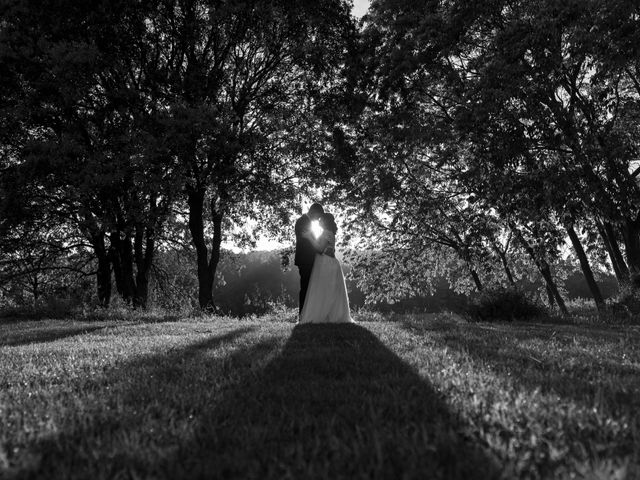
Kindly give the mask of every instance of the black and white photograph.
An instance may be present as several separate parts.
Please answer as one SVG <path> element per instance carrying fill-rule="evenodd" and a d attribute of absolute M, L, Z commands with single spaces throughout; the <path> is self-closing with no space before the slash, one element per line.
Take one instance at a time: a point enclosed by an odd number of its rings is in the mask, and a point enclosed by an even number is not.
<path fill-rule="evenodd" d="M 476 480 L 640 480 L 640 2 L 625 0 L 0 0 L 0 480 Z"/>

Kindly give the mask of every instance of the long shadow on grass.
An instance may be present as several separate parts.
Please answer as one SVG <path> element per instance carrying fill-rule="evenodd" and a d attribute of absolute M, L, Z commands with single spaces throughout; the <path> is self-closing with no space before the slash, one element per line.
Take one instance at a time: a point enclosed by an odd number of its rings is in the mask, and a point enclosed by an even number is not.
<path fill-rule="evenodd" d="M 98 326 L 79 325 L 53 326 L 47 326 L 45 327 L 39 326 L 26 330 L 20 330 L 21 326 L 17 325 L 14 332 L 10 331 L 8 336 L 4 338 L 0 338 L 0 347 L 5 346 L 16 346 L 50 342 L 85 334 L 108 328 L 104 325 Z"/>
<path fill-rule="evenodd" d="M 272 478 L 383 479 L 406 478 L 489 479 L 496 476 L 496 467 L 475 442 L 464 435 L 464 427 L 430 385 L 366 329 L 353 324 L 296 326 L 281 352 L 260 371 L 255 372 L 230 390 L 204 414 L 193 438 L 181 444 L 176 455 L 167 459 L 162 468 L 168 478 Z"/>
<path fill-rule="evenodd" d="M 105 375 L 94 378 L 82 378 L 68 387 L 70 398 L 64 395 L 57 402 L 59 407 L 71 401 L 69 408 L 64 409 L 64 417 L 58 420 L 59 433 L 27 444 L 8 444 L 5 448 L 15 447 L 22 453 L 9 457 L 9 469 L 0 464 L 0 478 L 36 478 L 59 479 L 82 478 L 163 478 L 164 472 L 156 467 L 185 437 L 190 438 L 191 424 L 205 412 L 228 386 L 238 382 L 241 377 L 239 372 L 246 372 L 253 363 L 277 347 L 273 338 L 267 338 L 247 349 L 238 346 L 246 335 L 253 331 L 255 327 L 240 327 L 221 332 L 185 346 L 164 348 L 162 353 L 133 358 L 108 370 Z"/>
<path fill-rule="evenodd" d="M 637 356 L 640 343 L 637 333 L 625 339 L 624 332 L 602 327 L 544 324 L 479 324 L 435 321 L 425 323 L 412 319 L 404 321 L 403 326 L 412 331 L 430 335 L 443 345 L 469 355 L 492 368 L 496 372 L 507 376 L 530 390 L 539 389 L 544 393 L 554 393 L 562 397 L 592 405 L 597 397 L 602 407 L 610 408 L 618 414 L 636 410 L 640 405 L 637 394 L 640 389 L 640 371 L 637 366 L 623 365 L 603 354 L 601 349 L 609 343 L 609 356 L 627 348 L 634 349 Z M 581 345 L 585 348 L 576 348 L 576 343 Z"/>
<path fill-rule="evenodd" d="M 60 433 L 26 447 L 41 456 L 34 466 L 19 470 L 19 478 L 154 478 L 275 479 L 286 478 L 367 479 L 408 478 L 489 479 L 497 477 L 495 463 L 465 430 L 465 425 L 449 410 L 443 398 L 422 378 L 365 328 L 350 324 L 296 326 L 287 341 L 278 333 L 258 337 L 250 327 L 230 330 L 194 343 L 135 359 L 113 368 L 105 375 L 73 389 L 81 396 L 82 410 L 69 409 Z M 11 465 L 20 465 L 20 458 L 10 458 Z"/>

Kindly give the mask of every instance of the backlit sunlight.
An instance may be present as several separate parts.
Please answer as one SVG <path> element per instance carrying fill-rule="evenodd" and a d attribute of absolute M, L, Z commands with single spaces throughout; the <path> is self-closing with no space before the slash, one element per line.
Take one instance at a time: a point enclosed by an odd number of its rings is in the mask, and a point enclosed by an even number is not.
<path fill-rule="evenodd" d="M 313 233 L 316 238 L 319 238 L 323 231 L 322 227 L 320 226 L 318 221 L 316 220 L 315 220 L 311 222 L 311 229 Z"/>

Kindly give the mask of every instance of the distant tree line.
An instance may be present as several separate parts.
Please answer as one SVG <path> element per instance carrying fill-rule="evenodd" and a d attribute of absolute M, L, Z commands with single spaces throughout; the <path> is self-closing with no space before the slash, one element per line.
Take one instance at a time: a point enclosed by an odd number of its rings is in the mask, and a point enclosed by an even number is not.
<path fill-rule="evenodd" d="M 299 275 L 296 268 L 283 267 L 281 259 L 289 254 L 287 250 L 240 252 L 224 251 L 218 269 L 215 283 L 216 305 L 220 313 L 236 316 L 257 315 L 281 311 L 284 307 L 295 311 L 297 307 L 299 286 Z M 368 291 L 363 291 L 352 276 L 353 270 L 345 264 L 350 305 L 353 310 L 363 309 L 382 312 L 410 313 L 448 311 L 467 313 L 476 295 L 461 291 L 458 284 L 445 276 L 434 279 L 432 290 L 386 301 Z M 174 250 L 160 253 L 157 259 L 158 268 L 152 274 L 155 293 L 154 304 L 173 310 L 177 309 L 192 310 L 194 300 L 192 293 L 197 285 L 197 280 L 188 267 L 193 252 L 178 252 Z M 568 299 L 584 298 L 589 296 L 589 289 L 579 268 L 570 269 L 570 262 L 566 263 L 566 276 L 560 283 L 560 288 Z M 614 296 L 616 290 L 616 281 L 614 275 L 605 275 L 600 279 L 604 297 Z M 520 290 L 534 298 L 542 283 L 540 278 L 535 278 L 531 281 L 524 281 L 519 284 Z"/>

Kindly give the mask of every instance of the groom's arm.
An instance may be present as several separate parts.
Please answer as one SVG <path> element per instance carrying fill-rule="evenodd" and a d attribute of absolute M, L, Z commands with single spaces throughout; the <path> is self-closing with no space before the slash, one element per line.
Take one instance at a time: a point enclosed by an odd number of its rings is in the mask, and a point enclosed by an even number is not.
<path fill-rule="evenodd" d="M 296 222 L 295 226 L 295 230 L 296 240 L 300 241 L 303 237 L 304 232 L 308 230 L 310 226 L 310 222 L 306 221 L 305 217 L 300 217 Z"/>

